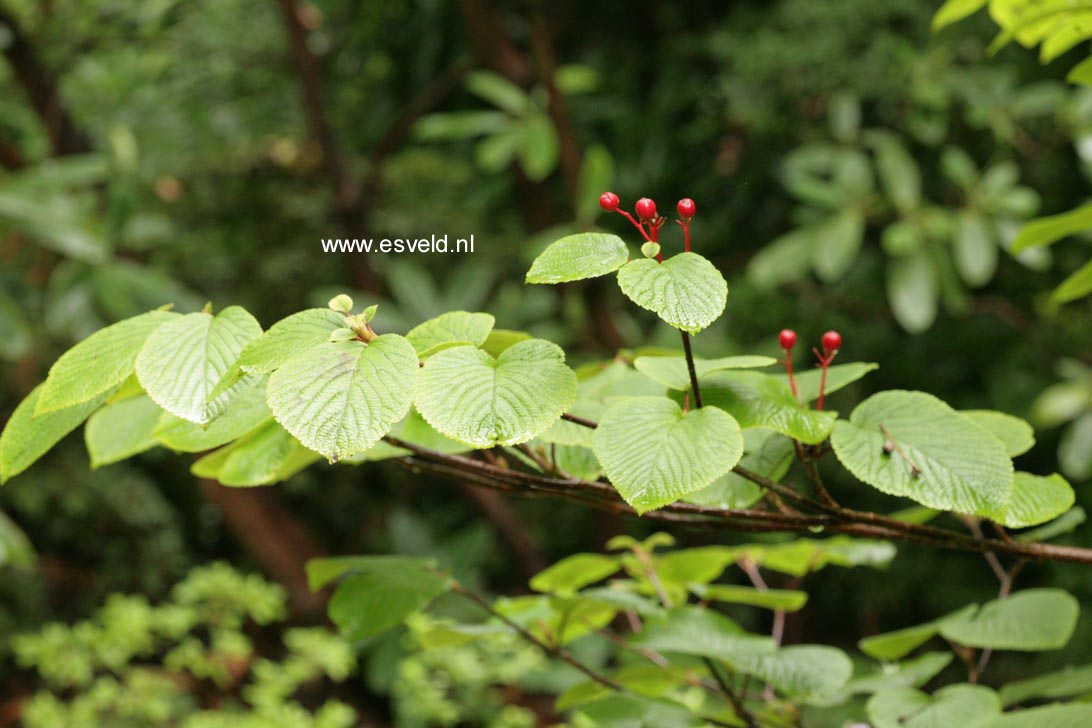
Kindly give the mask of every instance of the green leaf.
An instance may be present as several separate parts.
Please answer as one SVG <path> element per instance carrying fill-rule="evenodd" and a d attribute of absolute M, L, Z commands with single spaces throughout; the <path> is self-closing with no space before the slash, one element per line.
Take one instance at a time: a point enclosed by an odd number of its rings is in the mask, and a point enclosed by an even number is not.
<path fill-rule="evenodd" d="M 1058 518 L 1042 526 L 1025 531 L 1015 535 L 1014 539 L 1018 541 L 1029 542 L 1045 541 L 1071 532 L 1086 521 L 1087 517 L 1083 508 L 1076 506 Z"/>
<path fill-rule="evenodd" d="M 216 317 L 204 312 L 189 314 L 172 320 L 157 328 L 148 338 L 136 359 L 136 375 L 149 396 L 163 409 L 183 419 L 200 424 L 208 423 L 222 412 L 224 401 L 209 402 L 211 393 L 248 343 L 262 335 L 261 327 L 251 315 L 239 306 L 225 308 Z"/>
<path fill-rule="evenodd" d="M 0 288 L 0 360 L 16 361 L 25 356 L 30 349 L 32 342 L 32 328 L 21 306 L 4 290 Z"/>
<path fill-rule="evenodd" d="M 811 265 L 812 238 L 810 228 L 798 228 L 768 243 L 754 255 L 748 264 L 747 273 L 749 280 L 760 289 L 769 289 L 784 283 L 801 279 L 809 272 Z"/>
<path fill-rule="evenodd" d="M 872 135 L 872 142 L 875 149 L 877 170 L 888 196 L 898 211 L 903 214 L 909 213 L 918 207 L 921 201 L 921 172 L 913 158 L 899 139 L 893 135 Z"/>
<path fill-rule="evenodd" d="M 656 728 L 660 727 L 681 728 L 692 728 L 698 726 L 707 726 L 708 722 L 700 719 L 688 709 L 676 703 L 660 700 L 653 700 L 623 693 L 616 693 L 594 703 L 575 714 L 574 724 L 594 726 L 598 728 Z"/>
<path fill-rule="evenodd" d="M 741 604 L 789 612 L 797 611 L 805 605 L 809 595 L 804 591 L 776 589 L 759 589 L 752 587 L 729 584 L 713 584 L 709 585 L 698 585 L 691 590 L 702 600 Z"/>
<path fill-rule="evenodd" d="M 29 568 L 33 566 L 36 556 L 35 552 L 29 540 L 17 524 L 8 517 L 4 512 L 0 510 L 0 566 L 13 566 L 21 568 Z"/>
<path fill-rule="evenodd" d="M 213 479 L 227 486 L 245 487 L 266 485 L 285 480 L 317 460 L 318 456 L 306 448 L 277 423 L 271 419 L 264 424 L 227 446 L 208 455 L 194 463 L 190 471 L 197 477 Z"/>
<path fill-rule="evenodd" d="M 708 260 L 697 254 L 687 252 L 673 256 L 662 263 L 649 259 L 634 260 L 623 266 L 618 275 L 618 283 L 624 294 L 638 305 L 655 313 L 673 327 L 695 334 L 707 327 L 721 315 L 725 308 L 728 290 L 726 281 L 720 273 Z"/>
<path fill-rule="evenodd" d="M 958 217 L 958 223 L 953 242 L 953 251 L 956 268 L 963 280 L 970 286 L 977 287 L 984 285 L 991 279 L 996 271 L 998 262 L 998 247 L 988 228 L 986 219 L 976 212 L 962 211 Z"/>
<path fill-rule="evenodd" d="M 927 507 L 992 517 L 1004 512 L 1012 492 L 1013 466 L 1000 440 L 932 395 L 920 392 L 893 390 L 871 396 L 856 408 L 848 421 L 839 421 L 835 426 L 831 441 L 837 457 L 855 477 L 881 491 L 893 495 L 907 497 Z"/>
<path fill-rule="evenodd" d="M 536 182 L 544 180 L 557 166 L 560 155 L 560 144 L 556 128 L 549 116 L 544 113 L 537 112 L 525 116 L 518 125 L 521 136 L 521 142 L 518 152 L 520 164 L 527 177 Z"/>
<path fill-rule="evenodd" d="M 974 613 L 977 609 L 977 605 L 969 605 L 960 610 L 939 619 L 922 624 L 865 638 L 858 643 L 858 647 L 866 654 L 880 660 L 889 661 L 899 660 L 936 635 L 945 619 L 960 618 L 964 615 Z"/>
<path fill-rule="evenodd" d="M 69 407 L 35 415 L 40 395 L 45 385 L 43 384 L 35 388 L 17 407 L 0 434 L 0 483 L 5 482 L 26 469 L 77 427 L 105 402 L 111 392 L 105 391 L 88 401 Z"/>
<path fill-rule="evenodd" d="M 938 30 L 971 15 L 987 5 L 988 0 L 947 0 L 934 16 L 932 23 L 933 30 Z"/>
<path fill-rule="evenodd" d="M 1087 728 L 1092 722 L 1092 705 L 1085 703 L 1073 703 L 1062 705 L 1050 705 L 1024 710 L 1009 712 L 987 724 L 984 728 Z"/>
<path fill-rule="evenodd" d="M 1005 447 L 1009 457 L 1016 457 L 1030 450 L 1035 444 L 1034 430 L 1026 421 L 1005 413 L 988 410 L 964 410 L 959 413 L 967 417 L 999 439 Z"/>
<path fill-rule="evenodd" d="M 1061 670 L 1005 684 L 1001 689 L 1000 694 L 1002 702 L 1006 707 L 1025 702 L 1031 699 L 1053 699 L 1073 697 L 1092 693 L 1092 664 L 1079 667 L 1067 667 Z"/>
<path fill-rule="evenodd" d="M 610 189 L 614 176 L 614 160 L 607 148 L 600 144 L 593 144 L 585 148 L 579 175 L 579 194 L 575 204 L 578 220 L 591 221 L 599 214 L 598 197 L 602 190 Z"/>
<path fill-rule="evenodd" d="M 384 334 L 366 344 L 355 341 L 320 344 L 291 359 L 271 375 L 267 389 L 267 401 L 276 420 L 305 446 L 334 461 L 368 450 L 408 413 L 411 404 L 419 363 L 416 351 L 406 338 L 393 334 Z"/>
<path fill-rule="evenodd" d="M 41 414 L 59 410 L 93 400 L 109 390 L 114 389 L 133 374 L 138 354 L 152 333 L 166 323 L 181 318 L 178 314 L 165 311 L 152 311 L 101 329 L 85 339 L 61 356 L 52 366 L 38 398 L 36 413 Z"/>
<path fill-rule="evenodd" d="M 422 360 L 440 350 L 463 344 L 479 346 L 485 343 L 493 328 L 495 320 L 492 315 L 485 313 L 470 313 L 463 311 L 451 311 L 422 323 L 412 329 L 406 334 L 406 338 L 414 347 Z"/>
<path fill-rule="evenodd" d="M 450 454 L 466 452 L 471 447 L 446 437 L 438 432 L 427 423 L 416 410 L 411 409 L 403 420 L 395 424 L 388 434 L 405 442 Z M 366 452 L 351 458 L 349 462 L 362 462 L 377 461 L 411 454 L 409 450 L 394 446 L 381 440 Z"/>
<path fill-rule="evenodd" d="M 743 440 L 738 424 L 730 415 L 715 407 L 707 407 L 684 414 L 676 402 L 660 397 L 636 397 L 620 400 L 607 410 L 594 435 L 595 453 L 615 488 L 639 514 L 676 501 L 682 496 L 705 487 L 738 463 L 743 453 Z"/>
<path fill-rule="evenodd" d="M 1067 212 L 1034 220 L 1026 224 L 1011 242 L 1011 250 L 1014 254 L 1031 248 L 1049 245 L 1071 235 L 1092 229 L 1092 203 Z"/>
<path fill-rule="evenodd" d="M 670 389 L 686 391 L 690 388 L 689 372 L 685 358 L 681 356 L 639 356 L 634 361 L 634 366 L 638 371 Z M 744 355 L 719 358 L 711 360 L 696 358 L 694 360 L 696 374 L 700 378 L 714 371 L 766 367 L 778 363 L 773 357 Z"/>
<path fill-rule="evenodd" d="M 772 653 L 776 649 L 772 638 L 746 633 L 740 626 L 727 617 L 711 609 L 687 606 L 672 610 L 662 617 L 649 618 L 644 628 L 631 639 L 632 644 L 658 652 L 687 655 L 722 660 L 734 665 L 738 659 L 748 655 Z"/>
<path fill-rule="evenodd" d="M 874 728 L 981 728 L 1001 713 L 1000 700 L 994 691 L 982 686 L 966 684 L 956 684 L 942 688 L 932 695 L 910 688 L 897 688 L 878 692 L 867 702 L 867 712 Z"/>
<path fill-rule="evenodd" d="M 481 448 L 526 442 L 545 431 L 572 405 L 576 395 L 576 374 L 565 365 L 565 353 L 554 344 L 540 339 L 533 339 L 513 344 L 495 359 L 482 350 L 467 346 L 446 349 L 432 356 L 421 370 L 415 404 L 426 421 L 439 432 L 457 441 Z"/>
<path fill-rule="evenodd" d="M 892 688 L 919 687 L 925 684 L 942 671 L 951 663 L 955 656 L 950 652 L 929 652 L 915 658 L 896 663 L 879 664 L 874 671 L 858 674 L 846 685 L 846 694 L 871 694 Z"/>
<path fill-rule="evenodd" d="M 1023 528 L 1038 525 L 1054 519 L 1067 511 L 1074 504 L 1075 496 L 1071 485 L 1057 473 L 1050 476 L 1038 476 L 1023 472 L 1016 472 L 1011 499 L 1002 521 L 1004 525 L 1013 528 Z"/>
<path fill-rule="evenodd" d="M 237 396 L 233 397 L 222 414 L 205 427 L 182 419 L 164 411 L 161 415 L 155 434 L 160 444 L 175 451 L 186 452 L 204 452 L 220 447 L 250 432 L 273 417 L 266 401 L 267 377 L 263 376 L 250 381 Z"/>
<path fill-rule="evenodd" d="M 828 367 L 825 390 L 827 396 L 862 378 L 869 373 L 879 368 L 879 364 L 853 362 Z M 822 373 L 820 369 L 809 369 L 795 373 L 798 394 L 801 402 L 812 402 L 818 399 Z M 788 386 L 789 381 L 787 374 L 775 374 L 774 377 Z"/>
<path fill-rule="evenodd" d="M 836 418 L 835 413 L 807 410 L 799 404 L 789 388 L 777 378 L 757 372 L 719 372 L 702 379 L 700 383 L 703 404 L 715 406 L 729 413 L 738 421 L 741 428 L 764 427 L 788 436 L 806 444 L 816 444 L 825 440 L 833 428 Z"/>
<path fill-rule="evenodd" d="M 1067 81 L 1074 84 L 1087 86 L 1092 85 L 1092 58 L 1086 58 L 1071 69 L 1066 77 Z"/>
<path fill-rule="evenodd" d="M 851 207 L 836 214 L 813 230 L 812 262 L 817 276 L 822 282 L 833 283 L 842 278 L 857 259 L 863 241 L 865 221 L 863 213 Z"/>
<path fill-rule="evenodd" d="M 795 645 L 783 648 L 771 653 L 756 653 L 741 655 L 730 661 L 737 670 L 759 678 L 774 686 L 781 693 L 791 698 L 807 701 L 831 695 L 844 687 L 852 675 L 853 667 L 849 657 L 842 651 L 832 647 L 816 645 Z"/>
<path fill-rule="evenodd" d="M 800 539 L 778 544 L 751 544 L 737 548 L 741 557 L 745 556 L 761 567 L 800 577 L 829 565 L 849 567 L 865 565 L 879 567 L 886 566 L 893 558 L 896 552 L 895 547 L 889 542 L 870 539 L 851 538 L 844 535 L 821 540 Z"/>
<path fill-rule="evenodd" d="M 334 330 L 345 327 L 345 316 L 326 308 L 314 308 L 293 314 L 276 323 L 259 338 L 249 343 L 238 357 L 237 366 L 242 373 L 262 374 L 270 373 L 286 363 L 289 359 L 312 348 L 329 342 L 330 335 Z"/>
<path fill-rule="evenodd" d="M 529 585 L 534 591 L 558 594 L 564 596 L 571 596 L 584 587 L 599 581 L 617 572 L 620 567 L 619 560 L 615 557 L 592 553 L 573 554 L 557 562 L 532 578 Z"/>
<path fill-rule="evenodd" d="M 330 618 L 346 638 L 355 641 L 363 640 L 403 623 L 409 616 L 422 610 L 438 596 L 448 590 L 452 583 L 449 577 L 435 572 L 429 560 L 379 556 L 375 557 L 355 557 L 349 562 L 342 560 L 330 565 L 326 559 L 314 560 L 308 563 L 308 574 L 313 588 L 318 588 L 329 579 L 330 572 L 345 567 L 343 574 L 348 571 L 330 599 L 328 610 Z"/>
<path fill-rule="evenodd" d="M 159 419 L 163 412 L 155 402 L 144 394 L 106 405 L 91 415 L 85 427 L 85 441 L 93 469 L 120 461 L 155 447 L 157 443 L 155 432 Z"/>
<path fill-rule="evenodd" d="M 1082 298 L 1092 293 L 1092 259 L 1067 278 L 1052 292 L 1052 298 L 1056 303 L 1063 304 Z"/>
<path fill-rule="evenodd" d="M 794 458 L 795 450 L 791 440 L 785 436 L 763 428 L 750 428 L 743 431 L 744 454 L 738 465 L 752 472 L 778 482 L 789 469 Z M 713 508 L 747 508 L 760 500 L 765 494 L 765 489 L 733 472 L 729 472 L 702 489 L 684 496 L 686 502 Z"/>
<path fill-rule="evenodd" d="M 493 604 L 495 610 L 529 631 L 545 643 L 555 646 L 563 646 L 606 626 L 618 614 L 618 607 L 599 599 L 585 598 L 582 594 L 575 597 L 537 595 L 497 599 Z"/>
<path fill-rule="evenodd" d="M 465 83 L 467 90 L 503 110 L 517 116 L 523 113 L 530 103 L 530 97 L 522 88 L 496 73 L 478 69 L 467 74 Z"/>
<path fill-rule="evenodd" d="M 900 325 L 910 333 L 920 333 L 930 328 L 936 318 L 939 295 L 939 276 L 933 263 L 924 251 L 912 255 L 895 259 L 888 262 L 887 275 L 887 295 L 893 314 Z"/>
<path fill-rule="evenodd" d="M 551 244 L 536 258 L 526 276 L 526 282 L 533 284 L 549 284 L 573 281 L 597 277 L 613 272 L 625 264 L 630 256 L 623 240 L 615 235 L 600 233 L 580 233 L 564 237 Z"/>
<path fill-rule="evenodd" d="M 1015 593 L 1004 599 L 997 599 L 985 604 L 976 612 L 945 619 L 940 626 L 940 635 L 965 646 L 994 649 L 1032 651 L 1059 649 L 1065 646 L 1074 631 L 1079 613 L 1079 604 L 1073 596 L 1060 589 L 1029 589 Z"/>
<path fill-rule="evenodd" d="M 487 353 L 494 358 L 498 357 L 501 353 L 515 344 L 533 338 L 531 335 L 525 332 L 502 329 L 493 329 L 489 334 L 485 341 L 480 347 Z"/>

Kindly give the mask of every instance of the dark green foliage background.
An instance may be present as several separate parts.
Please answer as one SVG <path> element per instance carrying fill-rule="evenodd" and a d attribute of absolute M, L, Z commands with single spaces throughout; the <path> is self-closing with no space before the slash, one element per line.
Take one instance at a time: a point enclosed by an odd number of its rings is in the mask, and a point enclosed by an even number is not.
<path fill-rule="evenodd" d="M 472 32 L 477 10 L 494 18 L 527 69 L 526 84 L 538 83 L 530 47 L 534 19 L 523 3 L 322 0 L 306 6 L 329 125 L 363 197 L 353 231 L 332 212 L 330 176 L 310 132 L 278 2 L 271 0 L 160 2 L 0 0 L 56 82 L 64 108 L 87 137 L 97 170 L 65 180 L 43 125 L 10 63 L 0 62 L 0 140 L 17 150 L 24 168 L 0 171 L 0 202 L 17 193 L 17 180 L 38 174 L 40 211 L 28 219 L 0 212 L 0 305 L 0 330 L 29 333 L 26 345 L 0 342 L 0 422 L 64 349 L 99 326 L 173 300 L 179 310 L 242 304 L 266 324 L 346 290 L 360 303 L 381 302 L 376 330 L 397 332 L 453 307 L 493 312 L 499 327 L 524 329 L 564 345 L 573 364 L 611 357 L 602 328 L 615 329 L 626 347 L 678 344 L 673 332 L 626 305 L 614 287 L 523 287 L 522 275 L 555 226 L 574 224 L 574 201 L 561 169 L 534 183 L 516 166 L 491 174 L 475 165 L 474 142 L 431 143 L 391 133 L 440 77 L 489 57 Z M 843 332 L 845 359 L 881 362 L 881 370 L 834 399 L 840 411 L 878 388 L 925 389 L 961 408 L 995 408 L 1026 417 L 1065 359 L 1092 362 L 1092 319 L 1089 301 L 1053 307 L 1048 292 L 1088 257 L 1085 241 L 1063 241 L 1047 270 L 1031 272 L 1002 252 L 998 275 L 922 334 L 908 335 L 893 319 L 886 302 L 879 226 L 870 222 L 864 250 L 844 280 L 825 286 L 809 276 L 772 291 L 751 284 L 745 266 L 758 249 L 798 225 L 797 203 L 779 180 L 782 159 L 801 144 L 830 139 L 827 112 L 839 94 L 859 98 L 864 126 L 888 128 L 902 139 L 923 169 L 927 197 L 957 205 L 936 169 L 943 144 L 967 150 L 979 165 L 1010 159 L 1042 200 L 1040 215 L 1064 211 L 1084 202 L 1088 177 L 1075 146 L 1092 125 L 1088 94 L 1061 81 L 1073 57 L 1040 67 L 1033 52 L 1011 46 L 992 59 L 983 50 L 996 29 L 983 15 L 933 35 L 930 0 L 759 0 L 729 3 L 544 3 L 559 59 L 594 71 L 595 88 L 568 98 L 575 142 L 582 151 L 601 145 L 614 161 L 613 188 L 627 205 L 648 194 L 667 212 L 682 195 L 696 199 L 695 246 L 723 270 L 731 286 L 727 314 L 694 343 L 699 354 L 776 353 L 775 331 L 789 324 L 809 343 L 830 327 Z M 26 531 L 41 557 L 34 570 L 0 568 L 0 704 L 29 690 L 31 678 L 11 664 L 4 637 L 54 619 L 77 620 L 113 591 L 143 592 L 156 600 L 193 565 L 224 558 L 247 570 L 260 563 L 188 473 L 188 459 L 159 452 L 91 473 L 77 436 L 0 492 L 0 507 Z M 394 466 L 322 467 L 311 468 L 262 496 L 280 502 L 323 551 L 433 553 L 497 591 L 521 589 L 529 572 L 463 491 L 412 476 Z M 980 558 L 903 547 L 889 571 L 827 569 L 804 583 L 812 601 L 789 621 L 788 639 L 852 645 L 861 635 L 911 625 L 992 595 L 996 584 Z M 644 525 L 549 501 L 512 502 L 547 560 L 598 547 L 618 531 L 644 532 Z M 476 234 L 474 255 L 324 255 L 318 240 L 355 234 L 377 238 Z M 988 677 L 996 682 L 1077 659 L 1092 650 L 1092 614 L 1086 614 L 1064 653 L 998 657 Z M 1088 570 L 1068 565 L 1029 565 L 1020 585 L 1059 585 L 1089 603 Z M 58 224 L 113 252 L 90 263 L 43 245 L 40 226 Z M 1020 465 L 1033 473 L 1056 470 L 1059 428 L 1046 428 Z M 454 84 L 431 111 L 487 110 L 485 102 Z M 838 498 L 866 507 L 893 511 L 900 502 L 833 482 Z M 601 227 L 635 239 L 619 217 L 602 218 Z M 683 533 L 684 543 L 741 537 Z M 1086 482 L 1077 482 L 1078 504 L 1092 508 Z M 1087 526 L 1066 539 L 1092 546 Z M 0 49 L 13 42 L 0 23 Z"/>

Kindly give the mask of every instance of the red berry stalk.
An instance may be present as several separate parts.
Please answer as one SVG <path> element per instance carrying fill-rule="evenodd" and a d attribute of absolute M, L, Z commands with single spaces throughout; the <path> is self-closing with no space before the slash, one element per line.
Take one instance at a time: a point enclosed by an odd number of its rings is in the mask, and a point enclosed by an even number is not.
<path fill-rule="evenodd" d="M 683 228 L 685 240 L 685 251 L 689 252 L 691 248 L 690 237 L 690 226 L 691 220 L 696 213 L 696 204 L 691 198 L 683 198 L 677 202 L 677 211 L 680 217 L 676 222 Z"/>
<path fill-rule="evenodd" d="M 823 355 L 813 348 L 813 351 L 816 355 L 822 368 L 819 396 L 817 403 L 817 409 L 821 411 L 823 406 L 828 367 L 837 354 L 842 344 L 842 336 L 837 332 L 832 330 L 825 333 L 822 338 Z"/>
<path fill-rule="evenodd" d="M 796 342 L 797 336 L 796 332 L 790 329 L 784 329 L 780 332 L 779 341 L 781 347 L 786 353 L 785 363 L 792 392 L 795 398 L 799 399 L 797 387 L 792 366 L 792 356 L 791 351 Z"/>

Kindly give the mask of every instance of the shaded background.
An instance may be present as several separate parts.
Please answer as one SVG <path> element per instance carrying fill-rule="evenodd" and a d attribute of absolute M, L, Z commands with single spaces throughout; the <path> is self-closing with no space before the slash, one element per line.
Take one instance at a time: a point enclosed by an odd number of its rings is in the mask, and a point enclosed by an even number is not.
<path fill-rule="evenodd" d="M 1039 444 L 1019 462 L 1023 470 L 1067 473 L 1085 507 L 1092 470 L 1092 318 L 1088 301 L 1057 305 L 1048 292 L 1087 259 L 1087 241 L 1074 240 L 1015 258 L 1005 249 L 1023 219 L 1071 209 L 1086 200 L 1092 95 L 1061 80 L 1080 52 L 1042 67 L 1032 52 L 1013 46 L 990 58 L 984 50 L 997 28 L 982 14 L 934 35 L 928 26 L 937 4 L 924 0 L 590 3 L 412 2 L 0 0 L 0 421 L 4 421 L 60 352 L 98 327 L 172 301 L 180 311 L 243 304 L 265 325 L 344 290 L 360 303 L 381 302 L 377 330 L 398 332 L 451 308 L 490 311 L 500 327 L 526 330 L 565 346 L 573 363 L 609 358 L 617 349 L 678 344 L 673 332 L 627 304 L 609 279 L 554 289 L 521 285 L 526 266 L 545 245 L 565 232 L 598 227 L 637 239 L 621 217 L 600 215 L 595 200 L 607 188 L 627 205 L 647 194 L 667 213 L 680 196 L 695 198 L 694 247 L 722 268 L 731 286 L 727 314 L 694 342 L 699 355 L 776 352 L 776 331 L 789 324 L 811 343 L 830 327 L 843 332 L 845 360 L 880 361 L 881 369 L 837 400 L 843 412 L 876 388 L 926 389 L 958 407 L 998 408 L 1034 421 Z M 553 502 L 526 502 L 411 476 L 394 466 L 315 467 L 272 489 L 233 490 L 189 476 L 187 458 L 157 451 L 92 473 L 77 435 L 0 491 L 0 508 L 26 533 L 39 556 L 33 568 L 0 567 L 0 703 L 0 721 L 11 720 L 37 678 L 12 662 L 5 635 L 84 617 L 112 591 L 140 592 L 157 601 L 189 568 L 220 558 L 285 586 L 295 623 L 321 622 L 321 601 L 306 590 L 302 564 L 313 555 L 366 552 L 436 553 L 496 591 L 518 591 L 534 571 L 576 549 L 597 549 L 614 533 L 645 533 L 644 525 Z M 804 584 L 813 601 L 789 622 L 788 639 L 852 646 L 860 635 L 920 622 L 995 592 L 994 577 L 976 556 L 925 552 L 906 545 L 888 571 L 826 570 Z M 323 254 L 320 238 L 463 236 L 477 237 L 473 255 Z M 398 647 L 372 645 L 353 700 L 382 717 Z M 1078 566 L 1031 565 L 1020 585 L 1061 585 L 1087 603 L 1092 582 Z M 1068 650 L 1034 658 L 1038 670 L 1092 650 L 1092 616 L 1085 615 Z M 837 496 L 860 506 L 892 510 L 902 503 L 834 481 Z M 1028 660 L 1004 655 L 992 666 L 991 681 L 1022 675 Z M 1066 538 L 1090 546 L 1087 527 Z M 709 535 L 679 534 L 695 544 Z"/>

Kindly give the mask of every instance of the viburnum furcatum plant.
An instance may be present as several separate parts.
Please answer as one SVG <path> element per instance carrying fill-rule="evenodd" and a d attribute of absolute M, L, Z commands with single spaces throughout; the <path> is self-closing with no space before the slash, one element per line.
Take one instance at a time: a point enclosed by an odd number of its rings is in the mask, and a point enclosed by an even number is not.
<path fill-rule="evenodd" d="M 958 411 L 928 393 L 896 390 L 873 394 L 844 416 L 828 407 L 831 395 L 877 368 L 874 363 L 832 363 L 844 346 L 838 332 L 826 332 L 815 351 L 818 369 L 793 371 L 794 330 L 779 332 L 785 371 L 761 371 L 779 362 L 767 356 L 694 357 L 690 341 L 726 310 L 728 283 L 710 261 L 690 249 L 694 200 L 677 203 L 683 250 L 659 239 L 666 220 L 648 197 L 638 201 L 632 216 L 614 193 L 604 193 L 599 205 L 630 220 L 642 237 L 640 257 L 618 236 L 595 231 L 563 237 L 546 248 L 526 274 L 528 284 L 566 283 L 615 273 L 623 295 L 681 332 L 681 352 L 627 357 L 570 368 L 561 347 L 522 332 L 496 329 L 489 313 L 451 311 L 401 334 L 376 332 L 376 306 L 355 314 L 348 295 L 287 317 L 266 330 L 239 306 L 182 315 L 163 308 L 108 326 L 70 349 L 17 408 L 0 437 L 0 479 L 14 478 L 82 423 L 92 466 L 106 465 L 157 446 L 201 455 L 191 472 L 235 487 L 275 483 L 319 460 L 358 464 L 390 458 L 416 472 L 516 493 L 547 495 L 672 526 L 805 535 L 797 540 L 667 550 L 675 541 L 662 532 L 642 541 L 619 536 L 606 552 L 570 555 L 529 582 L 534 595 L 492 599 L 470 589 L 427 559 L 398 556 L 352 556 L 311 561 L 308 575 L 315 590 L 334 584 L 329 616 L 349 638 L 361 641 L 429 611 L 421 644 L 439 646 L 518 636 L 570 669 L 555 708 L 575 725 L 822 725 L 835 705 L 843 719 L 886 726 L 1092 726 L 1092 704 L 1068 699 L 1092 692 L 1092 666 L 1007 684 L 996 690 L 979 683 L 993 653 L 1050 650 L 1066 645 L 1078 621 L 1078 600 L 1061 589 L 1012 589 L 1025 563 L 1053 560 L 1092 564 L 1092 550 L 1047 542 L 1084 521 L 1069 484 L 1062 477 L 1016 471 L 1012 461 L 1034 444 L 1032 428 L 1016 417 L 993 411 Z M 983 555 L 1001 583 L 997 597 L 892 633 L 864 637 L 855 656 L 828 645 L 783 645 L 785 614 L 805 607 L 805 591 L 769 588 L 771 574 L 787 574 L 797 586 L 806 574 L 828 566 L 884 565 L 899 541 Z M 863 485 L 917 504 L 892 515 L 847 506 L 855 493 L 828 490 L 822 471 L 839 465 Z M 771 610 L 772 634 L 750 634 L 721 610 L 725 604 Z M 467 624 L 444 609 L 444 594 L 473 602 L 486 622 Z M 965 665 L 965 681 L 952 682 L 956 658 Z"/>

